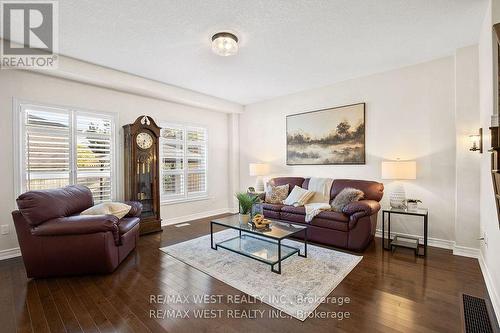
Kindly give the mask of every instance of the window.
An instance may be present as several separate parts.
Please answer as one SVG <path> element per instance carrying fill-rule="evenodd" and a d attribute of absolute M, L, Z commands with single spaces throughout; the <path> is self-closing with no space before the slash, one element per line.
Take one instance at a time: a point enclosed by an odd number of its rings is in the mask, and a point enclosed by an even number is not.
<path fill-rule="evenodd" d="M 190 127 L 168 124 L 162 124 L 160 144 L 161 172 L 160 188 L 161 186 L 161 200 L 165 202 L 172 201 L 184 201 L 208 196 L 207 195 L 207 132 L 205 128 L 197 127 Z"/>
<path fill-rule="evenodd" d="M 19 188 L 19 193 L 31 190 L 57 188 L 72 184 L 78 184 L 88 186 L 93 194 L 95 202 L 111 201 L 115 194 L 115 178 L 113 177 L 115 132 L 113 115 L 79 111 L 67 108 L 57 108 L 25 103 L 18 103 L 18 116 L 16 120 L 19 127 L 19 160 L 20 165 Z"/>

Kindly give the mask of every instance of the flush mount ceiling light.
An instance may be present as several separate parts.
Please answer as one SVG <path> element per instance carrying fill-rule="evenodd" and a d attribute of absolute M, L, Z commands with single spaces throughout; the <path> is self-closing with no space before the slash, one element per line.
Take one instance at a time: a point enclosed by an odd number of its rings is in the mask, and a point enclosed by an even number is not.
<path fill-rule="evenodd" d="M 222 56 L 231 56 L 236 54 L 238 50 L 238 38 L 234 34 L 227 32 L 220 32 L 212 36 L 212 49 L 215 54 Z"/>

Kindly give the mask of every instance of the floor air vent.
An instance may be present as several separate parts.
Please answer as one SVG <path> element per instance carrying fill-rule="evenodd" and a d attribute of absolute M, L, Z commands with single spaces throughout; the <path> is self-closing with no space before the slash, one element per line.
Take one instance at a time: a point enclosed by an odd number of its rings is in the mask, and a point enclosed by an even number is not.
<path fill-rule="evenodd" d="M 469 333 L 494 333 L 498 331 L 493 328 L 490 318 L 487 304 L 485 299 L 472 296 L 471 295 L 463 294 L 463 303 L 464 325 L 464 332 Z"/>

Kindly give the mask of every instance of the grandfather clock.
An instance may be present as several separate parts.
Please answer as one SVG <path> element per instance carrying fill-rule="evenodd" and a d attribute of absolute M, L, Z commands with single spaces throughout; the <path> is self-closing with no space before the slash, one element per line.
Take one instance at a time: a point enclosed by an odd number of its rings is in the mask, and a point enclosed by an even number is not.
<path fill-rule="evenodd" d="M 162 231 L 161 226 L 159 190 L 159 140 L 161 128 L 157 126 L 153 119 L 147 116 L 139 116 L 133 124 L 124 125 L 125 151 L 124 157 L 125 161 L 125 200 L 140 201 L 143 205 L 143 210 L 141 215 L 140 230 L 140 234 L 144 234 Z"/>

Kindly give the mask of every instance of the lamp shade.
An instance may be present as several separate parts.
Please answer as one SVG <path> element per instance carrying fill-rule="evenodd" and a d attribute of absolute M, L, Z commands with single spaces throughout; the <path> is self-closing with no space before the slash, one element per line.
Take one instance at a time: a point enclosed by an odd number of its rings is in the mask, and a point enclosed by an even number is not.
<path fill-rule="evenodd" d="M 386 179 L 407 180 L 416 179 L 416 161 L 382 161 L 382 179 Z"/>
<path fill-rule="evenodd" d="M 263 176 L 268 174 L 269 172 L 269 165 L 264 163 L 250 163 L 249 166 L 249 175 L 252 176 Z"/>

